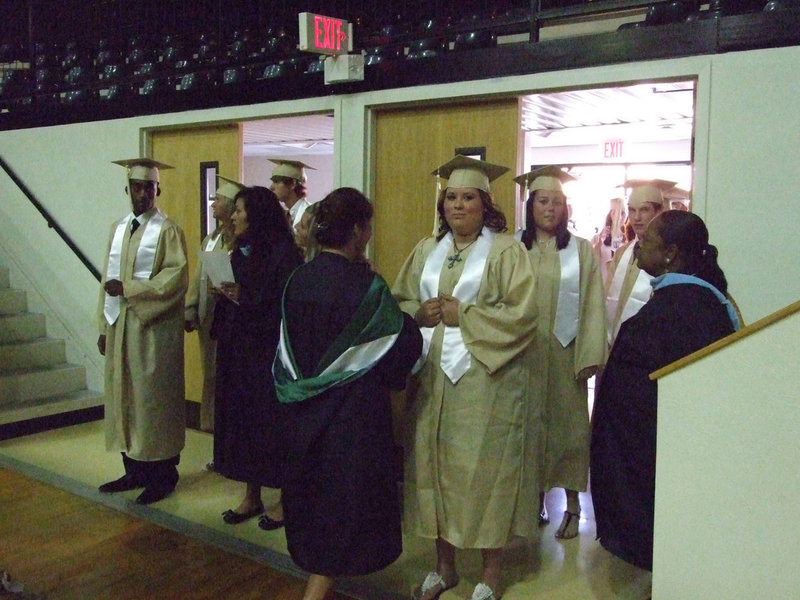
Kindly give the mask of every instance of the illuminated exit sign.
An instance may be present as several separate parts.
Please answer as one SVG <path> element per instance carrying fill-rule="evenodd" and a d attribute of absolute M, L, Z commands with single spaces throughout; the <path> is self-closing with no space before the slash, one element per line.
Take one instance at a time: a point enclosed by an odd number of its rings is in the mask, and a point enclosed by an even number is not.
<path fill-rule="evenodd" d="M 349 53 L 353 49 L 352 36 L 352 24 L 348 22 L 338 18 L 304 12 L 299 14 L 299 50 L 322 54 L 337 55 Z"/>

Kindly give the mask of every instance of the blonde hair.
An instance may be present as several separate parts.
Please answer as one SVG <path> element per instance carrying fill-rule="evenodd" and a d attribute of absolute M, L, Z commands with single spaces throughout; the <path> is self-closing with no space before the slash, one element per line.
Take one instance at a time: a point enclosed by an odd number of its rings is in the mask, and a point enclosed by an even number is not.
<path fill-rule="evenodd" d="M 627 215 L 625 208 L 625 204 L 622 198 L 617 197 L 610 200 L 610 209 L 608 215 L 610 218 L 611 223 L 610 224 L 611 228 L 610 233 L 612 239 L 617 238 L 625 239 L 625 226 Z"/>

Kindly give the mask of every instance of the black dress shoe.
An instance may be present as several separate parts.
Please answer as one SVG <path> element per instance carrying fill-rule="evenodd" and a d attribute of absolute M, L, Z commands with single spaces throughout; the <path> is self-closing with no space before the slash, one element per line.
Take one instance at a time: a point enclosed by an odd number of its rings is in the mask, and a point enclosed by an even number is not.
<path fill-rule="evenodd" d="M 284 526 L 284 520 L 277 520 L 270 518 L 266 513 L 259 518 L 258 527 L 264 530 L 268 531 L 278 529 Z"/>
<path fill-rule="evenodd" d="M 136 499 L 136 503 L 144 505 L 147 505 L 161 500 L 168 496 L 174 490 L 174 486 L 170 486 L 154 484 L 147 485 L 144 490 Z"/>
<path fill-rule="evenodd" d="M 142 477 L 138 475 L 128 473 L 116 480 L 102 484 L 98 489 L 102 493 L 113 493 L 132 490 L 144 487 L 144 481 Z"/>
<path fill-rule="evenodd" d="M 229 509 L 222 513 L 223 521 L 228 524 L 239 524 L 260 514 L 264 511 L 264 506 L 262 505 L 253 510 L 243 513 L 239 513 L 231 509 Z"/>

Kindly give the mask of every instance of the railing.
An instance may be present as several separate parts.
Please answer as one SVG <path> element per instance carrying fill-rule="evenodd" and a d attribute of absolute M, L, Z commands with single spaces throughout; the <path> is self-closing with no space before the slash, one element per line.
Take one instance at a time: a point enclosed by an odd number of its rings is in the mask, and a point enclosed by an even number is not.
<path fill-rule="evenodd" d="M 100 273 L 96 268 L 76 245 L 66 232 L 64 231 L 47 210 L 36 198 L 24 183 L 2 157 L 0 157 L 0 165 L 10 178 L 45 219 L 49 227 L 54 229 L 71 250 L 90 272 L 98 282 L 102 279 Z"/>

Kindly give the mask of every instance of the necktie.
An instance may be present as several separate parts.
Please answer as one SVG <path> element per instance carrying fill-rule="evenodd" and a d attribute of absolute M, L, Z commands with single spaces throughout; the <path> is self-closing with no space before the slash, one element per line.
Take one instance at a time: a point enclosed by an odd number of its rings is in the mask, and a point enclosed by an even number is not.
<path fill-rule="evenodd" d="M 131 232 L 131 235 L 133 235 L 140 225 L 139 221 L 138 220 L 134 218 L 131 222 L 130 228 Z"/>

